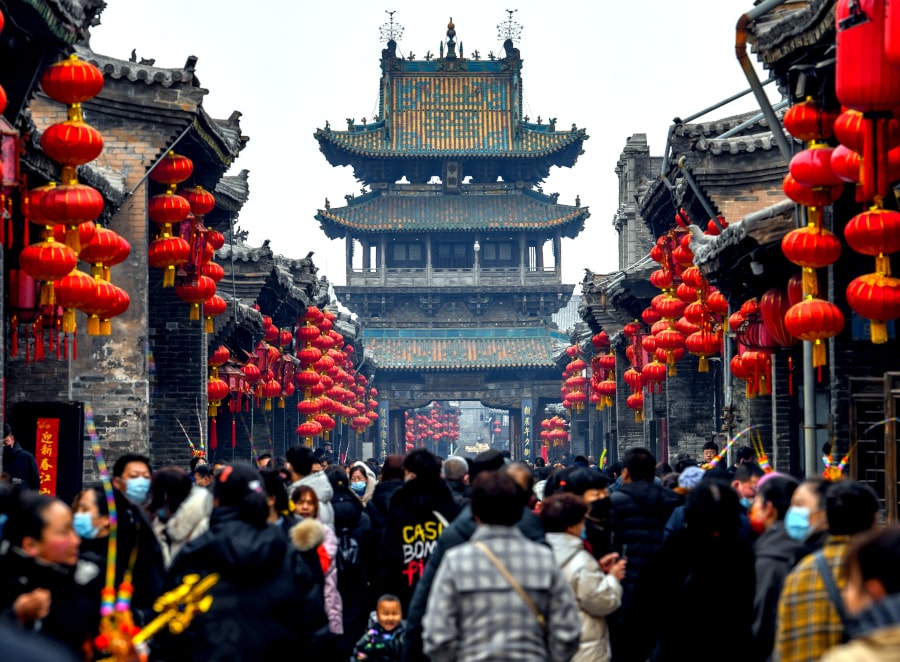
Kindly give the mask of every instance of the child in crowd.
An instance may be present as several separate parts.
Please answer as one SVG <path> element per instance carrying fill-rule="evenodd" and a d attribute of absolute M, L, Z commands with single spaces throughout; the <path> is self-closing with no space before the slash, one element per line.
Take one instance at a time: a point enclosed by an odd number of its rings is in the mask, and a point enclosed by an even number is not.
<path fill-rule="evenodd" d="M 403 656 L 403 639 L 405 631 L 401 603 L 398 597 L 388 594 L 383 594 L 378 600 L 375 611 L 371 614 L 367 630 L 357 642 L 353 651 L 352 659 L 385 662 L 399 662 Z"/>

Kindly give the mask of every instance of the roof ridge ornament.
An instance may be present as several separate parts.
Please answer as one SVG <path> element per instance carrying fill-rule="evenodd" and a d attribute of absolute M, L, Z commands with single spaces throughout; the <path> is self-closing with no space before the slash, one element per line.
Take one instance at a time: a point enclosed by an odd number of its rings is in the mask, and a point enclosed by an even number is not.
<path fill-rule="evenodd" d="M 513 16 L 519 9 L 506 9 L 508 16 L 506 21 L 497 25 L 498 33 L 498 39 L 503 42 L 508 41 L 516 42 L 520 38 L 523 26 L 513 20 Z"/>
<path fill-rule="evenodd" d="M 388 42 L 394 42 L 395 44 L 401 40 L 405 28 L 400 24 L 394 22 L 394 15 L 397 10 L 384 10 L 389 16 L 389 21 L 379 27 L 381 41 Z"/>
<path fill-rule="evenodd" d="M 455 49 L 456 43 L 455 39 L 456 35 L 455 26 L 451 17 L 447 26 L 447 46 L 446 59 L 454 59 L 457 57 Z"/>

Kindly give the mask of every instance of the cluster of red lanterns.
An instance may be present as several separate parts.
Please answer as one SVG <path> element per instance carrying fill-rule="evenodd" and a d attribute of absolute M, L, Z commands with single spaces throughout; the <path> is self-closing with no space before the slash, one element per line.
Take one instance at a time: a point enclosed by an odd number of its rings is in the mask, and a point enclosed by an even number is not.
<path fill-rule="evenodd" d="M 407 452 L 417 447 L 426 447 L 444 441 L 453 443 L 459 441 L 459 423 L 460 413 L 458 409 L 453 408 L 445 409 L 439 402 L 435 402 L 431 407 L 418 410 L 405 412 L 405 448 Z M 494 435 L 499 434 L 495 426 Z M 495 423 L 499 423 L 499 419 L 494 419 Z"/>
<path fill-rule="evenodd" d="M 202 219 L 215 208 L 215 197 L 199 185 L 178 190 L 178 185 L 188 181 L 193 173 L 193 162 L 189 158 L 170 151 L 159 161 L 149 175 L 152 180 L 167 187 L 164 192 L 150 197 L 148 201 L 148 218 L 159 227 L 157 235 L 148 248 L 148 260 L 151 267 L 164 269 L 163 287 L 174 287 L 177 296 L 190 305 L 190 320 L 199 320 L 202 314 L 206 321 L 206 332 L 213 332 L 213 318 L 224 314 L 227 309 L 227 302 L 216 293 L 218 283 L 224 276 L 224 269 L 213 261 L 215 251 L 224 246 L 224 237 L 220 232 L 206 227 Z"/>
<path fill-rule="evenodd" d="M 566 350 L 566 354 L 570 360 L 563 373 L 563 384 L 561 388 L 562 403 L 565 408 L 576 413 L 582 413 L 589 398 L 587 391 L 588 380 L 584 373 L 588 364 L 581 358 L 578 344 L 570 346 Z"/>
<path fill-rule="evenodd" d="M 130 244 L 118 234 L 95 223 L 104 208 L 104 199 L 97 190 L 78 181 L 77 168 L 97 158 L 103 149 L 103 139 L 99 132 L 84 121 L 82 103 L 96 96 L 103 88 L 103 76 L 96 67 L 73 55 L 45 69 L 40 80 L 41 89 L 51 98 L 67 106 L 67 120 L 46 128 L 41 137 L 41 149 L 52 159 L 62 164 L 60 181 L 30 190 L 24 201 L 25 230 L 23 239 L 26 246 L 19 255 L 19 269 L 11 271 L 13 322 L 13 356 L 17 355 L 17 316 L 20 311 L 40 308 L 41 314 L 34 317 L 35 333 L 43 338 L 43 327 L 49 327 L 52 347 L 55 333 L 74 334 L 76 330 L 75 310 L 80 310 L 88 316 L 87 333 L 91 335 L 109 335 L 111 331 L 110 319 L 127 311 L 130 301 L 127 293 L 110 282 L 110 267 L 123 262 L 130 253 Z M 28 246 L 29 222 L 41 227 L 41 241 Z M 90 275 L 76 269 L 79 259 L 91 265 Z M 35 345 L 35 359 L 43 358 L 43 340 Z M 40 298 L 35 297 L 35 283 L 40 283 Z"/>
<path fill-rule="evenodd" d="M 298 350 L 296 354 L 301 369 L 294 373 L 294 381 L 297 387 L 303 391 L 303 397 L 297 406 L 298 412 L 307 419 L 299 424 L 296 431 L 307 446 L 311 446 L 313 437 L 322 436 L 326 439 L 336 424 L 335 417 L 339 417 L 350 424 L 351 428 L 359 434 L 378 419 L 377 408 L 377 390 L 368 386 L 365 376 L 360 374 L 354 375 L 352 346 L 344 343 L 343 336 L 333 328 L 334 313 L 311 306 L 299 320 L 295 335 Z"/>
<path fill-rule="evenodd" d="M 616 383 L 615 379 L 616 365 L 616 356 L 611 347 L 610 339 L 605 330 L 593 335 L 591 341 L 595 352 L 591 360 L 591 391 L 590 402 L 600 411 L 607 407 L 612 407 L 616 393 Z"/>
<path fill-rule="evenodd" d="M 563 446 L 567 447 L 569 440 L 569 424 L 567 420 L 559 416 L 554 416 L 548 419 L 543 419 L 540 424 L 542 429 L 539 435 L 545 448 L 549 446 L 558 447 Z"/>

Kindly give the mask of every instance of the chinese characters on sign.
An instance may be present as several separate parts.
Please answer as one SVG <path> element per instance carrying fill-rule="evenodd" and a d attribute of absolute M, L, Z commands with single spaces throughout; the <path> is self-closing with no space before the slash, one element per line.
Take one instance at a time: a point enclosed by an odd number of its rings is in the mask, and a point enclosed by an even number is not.
<path fill-rule="evenodd" d="M 526 462 L 532 462 L 532 406 L 532 399 L 522 399 L 522 446 L 523 460 Z"/>
<path fill-rule="evenodd" d="M 38 418 L 36 429 L 36 451 L 35 455 L 38 468 L 40 486 L 39 490 L 41 494 L 55 495 L 57 484 L 57 468 L 60 420 L 56 418 Z"/>
<path fill-rule="evenodd" d="M 389 453 L 389 432 L 390 428 L 389 413 L 389 403 L 386 398 L 382 398 L 379 402 L 378 437 L 379 461 L 382 463 Z"/>

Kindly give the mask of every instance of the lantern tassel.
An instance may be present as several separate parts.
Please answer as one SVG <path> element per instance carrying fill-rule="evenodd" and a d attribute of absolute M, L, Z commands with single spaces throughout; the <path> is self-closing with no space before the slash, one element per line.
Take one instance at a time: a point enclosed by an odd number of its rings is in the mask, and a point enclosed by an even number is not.
<path fill-rule="evenodd" d="M 111 321 L 108 319 L 100 319 L 100 327 L 99 335 L 104 336 L 111 336 Z"/>
<path fill-rule="evenodd" d="M 826 365 L 826 347 L 821 339 L 816 339 L 813 344 L 813 366 L 818 368 L 822 366 Z"/>
<path fill-rule="evenodd" d="M 272 403 L 271 398 L 265 398 L 264 407 L 264 411 L 271 411 L 272 409 Z"/>
<path fill-rule="evenodd" d="M 205 319 L 205 330 L 207 334 L 213 333 L 214 329 L 213 325 L 213 321 L 212 317 L 207 316 Z"/>
<path fill-rule="evenodd" d="M 46 281 L 41 283 L 40 292 L 40 303 L 42 306 L 47 305 L 51 306 L 55 305 L 55 291 L 53 281 Z"/>
<path fill-rule="evenodd" d="M 876 272 L 882 275 L 887 276 L 891 276 L 891 268 L 890 257 L 880 252 L 876 259 Z"/>
<path fill-rule="evenodd" d="M 209 424 L 209 446 L 211 450 L 215 450 L 218 444 L 217 431 L 217 421 L 215 416 L 211 416 Z"/>
<path fill-rule="evenodd" d="M 18 319 L 16 314 L 11 315 L 11 326 L 12 330 L 11 335 L 10 357 L 14 358 L 18 357 L 19 347 Z"/>
<path fill-rule="evenodd" d="M 283 409 L 284 409 L 285 405 L 284 397 L 280 397 L 278 403 L 278 408 Z"/>
<path fill-rule="evenodd" d="M 176 271 L 175 266 L 167 266 L 164 271 L 163 277 L 162 288 L 174 287 L 175 277 Z"/>
<path fill-rule="evenodd" d="M 75 309 L 65 309 L 63 314 L 62 325 L 62 332 L 67 334 L 76 332 L 76 318 Z"/>
<path fill-rule="evenodd" d="M 817 296 L 818 292 L 818 280 L 816 270 L 805 266 L 802 270 L 802 288 L 804 297 Z"/>
<path fill-rule="evenodd" d="M 871 342 L 874 344 L 885 344 L 888 340 L 887 326 L 886 321 L 870 320 L 870 332 Z"/>
<path fill-rule="evenodd" d="M 191 304 L 190 309 L 189 317 L 190 321 L 197 321 L 200 319 L 200 315 L 199 304 L 193 303 L 195 304 Z"/>
<path fill-rule="evenodd" d="M 703 373 L 709 373 L 709 364 L 708 360 L 706 356 L 700 356 L 698 368 L 698 372 Z"/>
<path fill-rule="evenodd" d="M 91 315 L 88 319 L 87 330 L 87 334 L 90 336 L 96 336 L 100 335 L 100 319 L 95 315 Z"/>

